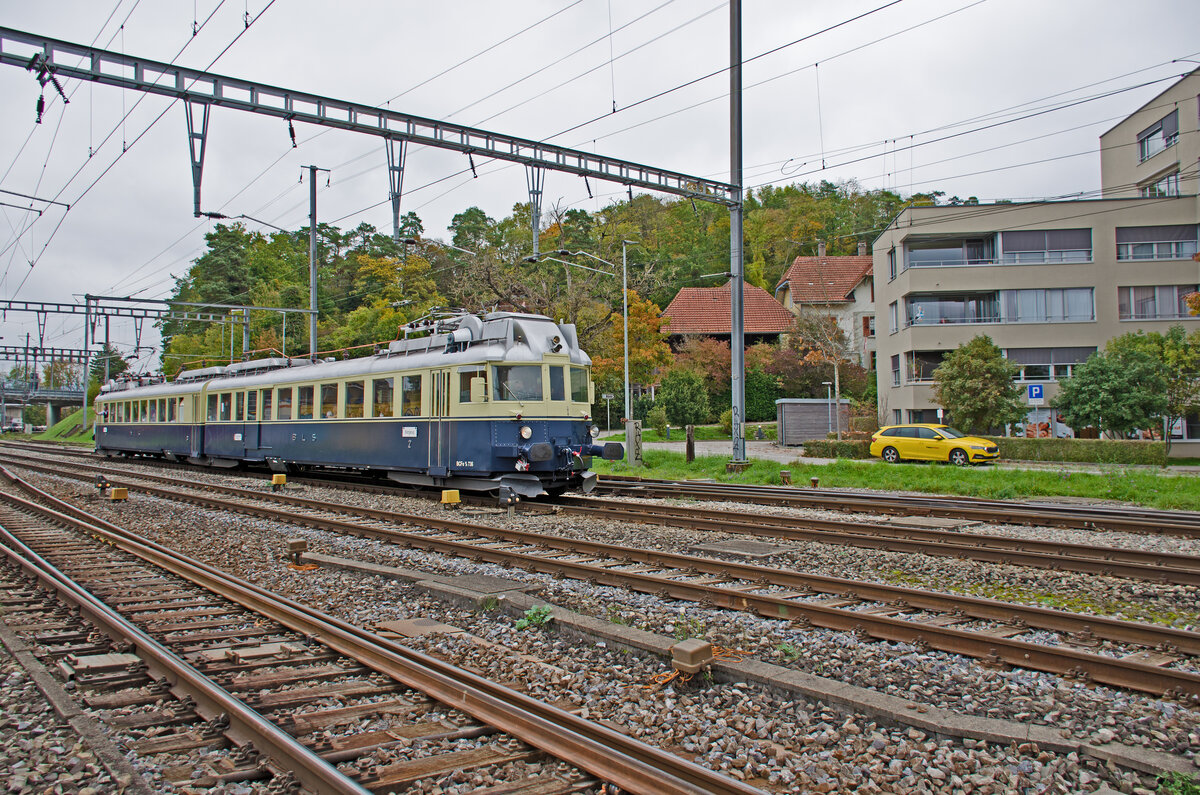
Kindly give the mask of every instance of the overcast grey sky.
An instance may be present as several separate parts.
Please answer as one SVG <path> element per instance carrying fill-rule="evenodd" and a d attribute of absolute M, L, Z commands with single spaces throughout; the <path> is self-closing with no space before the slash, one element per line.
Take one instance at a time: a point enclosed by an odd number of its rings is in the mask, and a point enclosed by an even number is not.
<path fill-rule="evenodd" d="M 288 0 L 69 0 L 35 3 L 0 0 L 0 26 L 289 88 L 467 124 L 719 179 L 728 178 L 728 78 L 722 74 L 640 104 L 634 103 L 728 66 L 728 7 L 718 0 L 522 0 L 444 3 Z M 903 0 L 888 8 L 746 64 L 744 105 L 746 185 L 855 178 L 864 189 L 937 190 L 985 201 L 1087 194 L 1099 188 L 1098 135 L 1200 62 L 1200 3 L 1188 0 Z M 168 99 L 66 80 L 70 104 L 64 107 L 48 86 L 45 121 L 34 125 L 38 81 L 22 68 L 0 67 L 0 189 L 71 203 L 71 211 L 36 203 L 43 216 L 0 205 L 0 298 L 70 302 L 85 293 L 163 298 L 201 251 L 212 222 L 194 218 L 183 106 Z M 312 164 L 333 170 L 318 186 L 319 219 L 347 228 L 365 222 L 390 232 L 385 153 L 377 138 L 298 125 L 294 150 L 283 121 L 217 108 L 212 112 L 203 182 L 204 210 L 250 215 L 289 229 L 307 225 L 308 187 L 299 183 L 302 166 Z M 468 165 L 458 153 L 411 148 L 401 211 L 417 211 L 431 237 L 443 237 L 453 215 L 474 204 L 499 218 L 528 197 L 522 168 L 477 159 L 479 179 L 457 174 Z M 817 2 L 743 0 L 743 55 L 747 59 L 884 5 L 888 0 Z M 592 181 L 593 199 L 579 177 L 548 173 L 544 203 L 594 210 L 625 197 L 623 187 Z M 45 344 L 76 348 L 83 342 L 79 319 L 50 318 Z M 38 333 L 34 317 L 9 313 L 0 326 L 6 345 Z M 131 348 L 134 330 L 113 323 L 115 341 Z M 4 204 L 28 204 L 21 197 L 0 193 Z"/>

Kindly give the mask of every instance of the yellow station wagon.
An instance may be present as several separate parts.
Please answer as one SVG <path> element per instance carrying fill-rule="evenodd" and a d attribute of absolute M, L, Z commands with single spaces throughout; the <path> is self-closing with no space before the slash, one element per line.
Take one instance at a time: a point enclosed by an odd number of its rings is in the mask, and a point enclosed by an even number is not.
<path fill-rule="evenodd" d="M 894 463 L 904 460 L 924 460 L 947 461 L 959 466 L 998 459 L 998 446 L 992 441 L 978 437 L 968 436 L 950 426 L 935 424 L 906 424 L 883 427 L 872 436 L 869 454 L 881 457 L 885 462 Z"/>

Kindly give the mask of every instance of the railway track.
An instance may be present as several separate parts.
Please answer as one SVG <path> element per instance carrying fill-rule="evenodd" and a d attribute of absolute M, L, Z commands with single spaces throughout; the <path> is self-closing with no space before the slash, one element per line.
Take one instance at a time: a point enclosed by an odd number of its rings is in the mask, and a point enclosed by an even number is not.
<path fill-rule="evenodd" d="M 1043 568 L 1193 586 L 1200 585 L 1200 557 L 1107 546 L 1076 544 L 925 528 L 904 524 L 793 517 L 658 504 L 642 500 L 619 500 L 565 495 L 554 499 L 552 510 L 541 503 L 526 503 L 522 509 L 533 512 L 556 510 L 599 518 L 796 541 L 824 543 Z M 55 470 L 9 452 L 10 457 L 26 466 L 50 473 Z M 393 488 L 361 486 L 380 493 L 395 493 Z M 100 475 L 111 470 L 92 464 L 90 470 Z M 319 478 L 298 481 L 324 485 Z M 139 477 L 151 479 L 156 477 L 146 472 Z"/>
<path fill-rule="evenodd" d="M 132 534 L 2 473 L 35 499 L 0 490 L 0 542 L 8 588 L 2 607 L 5 618 L 39 634 L 96 708 L 141 708 L 124 716 L 126 726 L 167 728 L 139 745 L 142 752 L 178 752 L 225 743 L 233 749 L 218 764 L 199 771 L 167 770 L 201 785 L 269 778 L 276 792 L 298 787 L 313 793 L 384 793 L 462 771 L 497 770 L 538 763 L 527 778 L 477 791 L 550 795 L 599 791 L 609 785 L 631 793 L 757 793 L 761 791 L 567 712 L 278 596 Z M 389 717 L 391 729 L 345 733 L 345 727 L 371 717 Z M 355 701 L 352 706 L 319 706 L 327 698 Z"/>
<path fill-rule="evenodd" d="M 904 642 L 978 658 L 993 664 L 1005 664 L 1063 674 L 1158 695 L 1200 699 L 1200 675 L 1194 671 L 1200 651 L 1200 633 L 996 601 L 738 563 L 709 558 L 584 541 L 458 520 L 361 508 L 250 489 L 209 486 L 172 478 L 128 474 L 126 482 L 138 491 L 166 499 L 393 543 L 398 545 L 633 590 L 858 634 L 862 637 Z M 1043 632 L 1056 633 L 1053 641 L 1039 642 Z"/>
<path fill-rule="evenodd" d="M 728 501 L 767 505 L 898 516 L 931 516 L 993 522 L 1001 515 L 1006 523 L 1084 529 L 1108 530 L 1200 538 L 1200 512 L 1177 511 L 1101 506 L 1067 505 L 1028 501 L 998 500 L 964 497 L 892 494 L 802 487 L 780 487 L 698 481 L 671 481 L 628 476 L 603 475 L 599 480 L 596 492 L 626 497 L 681 498 L 711 501 Z M 48 449 L 63 455 L 108 460 L 80 448 L 29 442 L 3 442 L 0 447 L 45 453 Z M 311 478 L 312 482 L 328 486 L 343 480 L 358 488 L 373 488 L 386 492 L 411 491 L 394 484 L 379 486 L 377 480 L 367 480 L 345 474 Z M 305 479 L 292 477 L 297 483 Z"/>
<path fill-rule="evenodd" d="M 1200 537 L 1200 513 L 1133 508 L 1068 505 L 958 497 L 900 495 L 811 488 L 779 487 L 692 481 L 671 481 L 619 476 L 602 476 L 597 487 L 598 492 L 628 497 L 683 498 L 716 501 L 733 501 L 760 504 L 911 516 L 934 516 L 992 522 L 1000 514 L 1007 523 Z"/>

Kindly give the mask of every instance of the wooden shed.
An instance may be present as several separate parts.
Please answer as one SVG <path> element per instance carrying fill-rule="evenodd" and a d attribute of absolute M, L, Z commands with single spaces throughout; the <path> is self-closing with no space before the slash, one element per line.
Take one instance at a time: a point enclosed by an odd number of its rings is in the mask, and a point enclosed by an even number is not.
<path fill-rule="evenodd" d="M 835 431 L 837 426 L 833 414 L 835 400 L 784 398 L 776 401 L 777 419 L 778 426 L 777 435 L 779 444 L 786 446 L 801 446 L 808 440 L 825 439 L 831 433 Z M 849 430 L 850 400 L 843 398 L 838 409 L 841 415 L 841 427 L 844 433 Z"/>

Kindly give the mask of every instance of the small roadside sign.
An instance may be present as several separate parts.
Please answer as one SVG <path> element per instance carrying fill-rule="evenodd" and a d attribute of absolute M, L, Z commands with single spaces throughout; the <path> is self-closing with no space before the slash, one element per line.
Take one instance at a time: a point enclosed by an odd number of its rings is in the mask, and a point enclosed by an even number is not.
<path fill-rule="evenodd" d="M 607 400 L 611 400 L 615 397 L 614 393 L 603 393 L 602 395 L 602 399 Z"/>
<path fill-rule="evenodd" d="M 1040 384 L 1027 384 L 1027 400 L 1029 405 L 1034 406 L 1039 406 L 1044 404 L 1044 385 Z"/>

